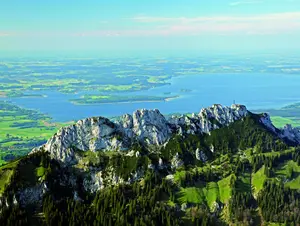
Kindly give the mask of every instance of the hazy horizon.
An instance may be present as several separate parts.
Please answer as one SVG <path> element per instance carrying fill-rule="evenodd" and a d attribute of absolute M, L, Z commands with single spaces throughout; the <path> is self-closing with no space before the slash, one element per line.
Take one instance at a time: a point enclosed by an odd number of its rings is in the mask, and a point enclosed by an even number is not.
<path fill-rule="evenodd" d="M 300 50 L 300 1 L 288 0 L 219 0 L 201 2 L 193 0 L 184 1 L 175 3 L 169 0 L 161 2 L 157 0 L 149 2 L 135 1 L 95 1 L 91 0 L 85 1 L 53 1 L 46 3 L 33 0 L 25 1 L 14 0 L 1 3 L 0 16 L 0 55 L 29 53 L 34 55 L 40 53 L 47 54 L 100 52 L 104 54 L 123 54 L 128 55 L 138 53 L 160 52 L 164 54 L 198 52 L 231 52 L 235 53 L 246 52 L 286 52 Z"/>

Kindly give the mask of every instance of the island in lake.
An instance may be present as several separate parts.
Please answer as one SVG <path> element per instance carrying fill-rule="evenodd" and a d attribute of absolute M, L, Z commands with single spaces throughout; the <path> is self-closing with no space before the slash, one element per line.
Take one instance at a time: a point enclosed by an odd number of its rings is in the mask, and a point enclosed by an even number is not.
<path fill-rule="evenodd" d="M 85 95 L 80 98 L 76 99 L 71 99 L 70 101 L 74 104 L 82 105 L 101 104 L 122 103 L 143 102 L 154 102 L 169 101 L 175 99 L 179 97 L 178 95 L 172 96 L 130 96 L 110 95 Z"/>

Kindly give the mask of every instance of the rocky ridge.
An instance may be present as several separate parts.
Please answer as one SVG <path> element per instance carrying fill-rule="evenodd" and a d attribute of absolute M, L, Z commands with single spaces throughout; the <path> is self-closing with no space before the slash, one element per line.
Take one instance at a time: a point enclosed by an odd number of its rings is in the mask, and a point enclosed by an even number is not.
<path fill-rule="evenodd" d="M 53 137 L 49 139 L 47 143 L 41 147 L 34 149 L 31 153 L 42 150 L 48 152 L 52 158 L 64 163 L 72 163 L 75 159 L 75 154 L 76 150 L 87 151 L 113 151 L 120 151 L 129 150 L 132 145 L 137 142 L 147 146 L 157 146 L 165 144 L 173 135 L 195 134 L 208 133 L 213 130 L 228 125 L 233 122 L 247 116 L 248 112 L 246 106 L 234 104 L 230 107 L 226 107 L 216 104 L 210 107 L 202 109 L 198 115 L 194 114 L 190 117 L 185 115 L 179 116 L 172 116 L 167 118 L 161 114 L 159 110 L 149 110 L 143 109 L 135 111 L 132 115 L 127 114 L 122 116 L 118 121 L 114 122 L 102 117 L 93 117 L 78 121 L 76 124 L 61 128 Z"/>
<path fill-rule="evenodd" d="M 200 114 L 194 114 L 190 117 L 185 115 L 179 116 L 172 116 L 167 118 L 161 114 L 159 110 L 149 110 L 143 109 L 135 111 L 132 115 L 127 114 L 122 116 L 118 121 L 114 122 L 106 118 L 100 117 L 93 117 L 78 121 L 76 124 L 62 128 L 43 146 L 33 150 L 32 153 L 43 149 L 49 153 L 52 158 L 67 164 L 75 160 L 75 154 L 76 150 L 87 151 L 122 151 L 129 150 L 132 145 L 136 142 L 149 146 L 153 145 L 157 146 L 165 144 L 173 135 L 196 134 L 209 133 L 214 130 L 246 117 L 249 113 L 246 107 L 243 105 L 234 104 L 230 107 L 214 104 L 213 106 L 201 109 Z M 285 138 L 296 143 L 300 143 L 300 130 L 289 125 L 280 130 L 274 127 L 268 114 L 262 114 L 260 120 L 268 129 L 277 134 L 281 138 Z"/>
<path fill-rule="evenodd" d="M 263 113 L 260 119 L 261 123 L 265 125 L 269 130 L 277 134 L 281 139 L 285 139 L 296 144 L 300 144 L 300 128 L 293 128 L 292 125 L 288 124 L 286 125 L 281 129 L 276 128 L 272 123 L 272 122 L 269 115 L 265 113 Z"/>

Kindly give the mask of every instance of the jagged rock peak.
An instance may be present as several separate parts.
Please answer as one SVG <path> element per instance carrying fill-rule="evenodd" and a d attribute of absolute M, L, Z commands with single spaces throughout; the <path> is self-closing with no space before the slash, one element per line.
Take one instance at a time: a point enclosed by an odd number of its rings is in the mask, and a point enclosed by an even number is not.
<path fill-rule="evenodd" d="M 219 104 L 215 104 L 210 107 L 201 109 L 200 113 L 199 114 L 200 117 L 213 118 L 214 118 L 221 122 L 222 121 L 227 120 L 231 122 L 239 119 L 246 116 L 248 112 L 246 106 L 237 104 L 234 104 L 230 107 L 223 106 Z"/>
<path fill-rule="evenodd" d="M 216 104 L 211 107 L 202 109 L 199 114 L 191 117 L 186 116 L 176 117 L 172 117 L 168 120 L 162 115 L 158 109 L 151 110 L 143 109 L 135 111 L 132 115 L 126 114 L 121 117 L 118 121 L 113 122 L 106 118 L 100 117 L 95 117 L 79 120 L 76 124 L 61 128 L 43 147 L 33 150 L 34 152 L 42 149 L 50 153 L 52 158 L 65 162 L 70 162 L 74 161 L 76 148 L 83 151 L 114 150 L 120 151 L 129 149 L 133 143 L 137 141 L 145 145 L 161 145 L 167 142 L 173 134 L 195 134 L 208 133 L 212 130 L 225 126 L 234 121 L 246 116 L 248 111 L 244 105 L 233 105 L 230 107 L 226 107 Z"/>
<path fill-rule="evenodd" d="M 133 130 L 134 134 L 138 137 L 140 141 L 145 143 L 148 144 L 153 144 L 160 145 L 164 143 L 169 139 L 171 132 L 169 128 L 168 123 L 166 119 L 160 112 L 158 109 L 153 110 L 149 110 L 143 109 L 142 110 L 138 110 L 133 113 Z"/>

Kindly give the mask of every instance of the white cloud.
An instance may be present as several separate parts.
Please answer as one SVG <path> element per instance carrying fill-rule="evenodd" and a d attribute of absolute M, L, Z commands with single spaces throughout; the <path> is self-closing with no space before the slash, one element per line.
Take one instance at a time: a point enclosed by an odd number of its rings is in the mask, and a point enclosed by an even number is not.
<path fill-rule="evenodd" d="M 241 16 L 221 16 L 187 17 L 159 17 L 143 16 L 139 16 L 131 18 L 134 21 L 142 23 L 187 23 L 210 22 L 257 22 L 272 21 L 276 22 L 281 21 L 299 21 L 300 19 L 300 12 L 287 12 L 285 13 L 263 14 L 259 15 Z"/>
<path fill-rule="evenodd" d="M 3 37 L 10 36 L 10 33 L 6 32 L 1 32 L 0 30 L 0 37 Z"/>
<path fill-rule="evenodd" d="M 9 35 L 14 36 L 37 36 L 58 37 L 67 36 L 94 37 L 132 37 L 155 36 L 190 36 L 213 35 L 264 35 L 287 34 L 291 35 L 300 33 L 300 12 L 287 12 L 285 13 L 281 13 L 235 16 L 221 15 L 215 16 L 177 17 L 158 17 L 141 15 L 125 19 L 130 22 L 130 27 L 128 23 L 124 28 L 124 21 L 118 26 L 104 26 L 94 30 L 78 30 L 77 32 L 59 31 L 44 31 L 22 32 L 9 33 L 0 31 L 0 36 L 5 36 Z"/>
<path fill-rule="evenodd" d="M 236 6 L 248 4 L 259 4 L 265 2 L 263 1 L 258 0 L 254 0 L 252 1 L 238 1 L 229 3 L 229 5 L 234 6 Z"/>
<path fill-rule="evenodd" d="M 140 16 L 133 17 L 132 20 L 138 24 L 142 24 L 147 23 L 148 25 L 152 25 L 152 29 L 157 31 L 158 35 L 162 33 L 169 35 L 198 35 L 210 33 L 219 34 L 242 34 L 255 35 L 259 34 L 264 35 L 270 35 L 278 33 L 283 33 L 300 32 L 300 12 L 288 12 L 284 13 L 262 14 L 257 15 L 241 16 L 210 16 L 188 17 L 162 17 Z"/>
<path fill-rule="evenodd" d="M 210 16 L 188 17 L 161 17 L 141 16 L 137 16 L 130 19 L 133 23 L 129 29 L 119 28 L 108 30 L 88 31 L 83 33 L 86 36 L 92 36 L 113 37 L 124 36 L 129 37 L 152 36 L 186 36 L 215 35 L 265 35 L 286 34 L 292 34 L 296 32 L 300 32 L 300 12 L 290 12 L 286 13 L 264 14 L 259 15 L 243 16 Z M 142 25 L 147 24 L 147 27 Z"/>

